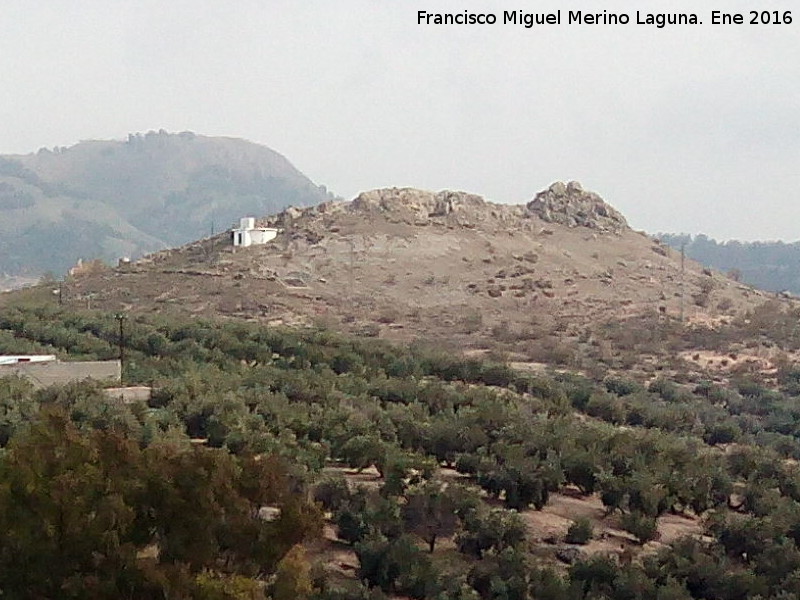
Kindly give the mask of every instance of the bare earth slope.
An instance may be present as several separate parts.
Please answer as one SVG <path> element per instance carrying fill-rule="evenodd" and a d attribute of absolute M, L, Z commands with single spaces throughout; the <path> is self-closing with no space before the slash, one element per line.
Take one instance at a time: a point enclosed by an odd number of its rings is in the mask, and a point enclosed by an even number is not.
<path fill-rule="evenodd" d="M 199 315 L 221 315 L 290 324 L 320 324 L 357 333 L 409 340 L 419 337 L 446 340 L 458 346 L 490 347 L 493 340 L 512 341 L 524 352 L 525 343 L 555 330 L 578 340 L 601 322 L 645 315 L 676 321 L 683 310 L 687 321 L 714 323 L 762 303 L 766 295 L 706 270 L 688 259 L 682 275 L 681 254 L 629 228 L 621 214 L 575 183 L 555 183 L 526 205 L 498 205 L 468 193 L 394 188 L 369 191 L 348 202 L 329 202 L 307 209 L 291 209 L 259 222 L 282 230 L 276 240 L 264 246 L 233 248 L 227 233 L 173 250 L 160 252 L 123 268 L 70 281 L 66 294 L 68 302 L 135 312 L 174 311 Z"/>

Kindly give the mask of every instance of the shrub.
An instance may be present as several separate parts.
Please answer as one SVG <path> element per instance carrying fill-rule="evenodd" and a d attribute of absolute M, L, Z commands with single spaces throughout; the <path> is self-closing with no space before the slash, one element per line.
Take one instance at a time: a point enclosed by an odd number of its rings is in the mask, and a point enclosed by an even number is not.
<path fill-rule="evenodd" d="M 656 519 L 638 512 L 631 512 L 623 515 L 621 519 L 621 526 L 623 530 L 627 531 L 635 536 L 640 544 L 644 544 L 649 541 L 656 539 L 658 532 Z"/>
<path fill-rule="evenodd" d="M 595 473 L 595 464 L 596 458 L 591 455 L 588 451 L 576 451 L 565 454 L 562 458 L 562 464 L 566 481 L 578 486 L 582 494 L 590 494 L 594 492 L 597 486 L 597 477 Z"/>
<path fill-rule="evenodd" d="M 566 543 L 577 544 L 586 544 L 593 538 L 593 529 L 591 523 L 588 518 L 582 517 L 574 521 L 568 530 L 565 539 Z"/>
<path fill-rule="evenodd" d="M 460 552 L 481 559 L 486 551 L 502 552 L 504 549 L 520 547 L 525 543 L 527 530 L 525 523 L 516 511 L 501 509 L 490 509 L 492 510 L 472 513 L 466 521 L 464 530 L 456 538 L 456 544 Z"/>
<path fill-rule="evenodd" d="M 571 405 L 578 411 L 584 411 L 592 395 L 592 385 L 587 381 L 583 382 L 579 382 L 570 382 L 565 385 L 566 392 Z"/>
<path fill-rule="evenodd" d="M 619 424 L 625 422 L 626 411 L 624 406 L 619 399 L 607 393 L 601 392 L 596 392 L 591 396 L 589 401 L 586 406 L 586 413 L 591 416 L 598 418 L 610 423 Z"/>
<path fill-rule="evenodd" d="M 609 597 L 615 581 L 619 573 L 619 567 L 611 558 L 603 556 L 596 556 L 584 561 L 576 562 L 569 570 L 569 580 L 577 584 L 583 593 L 578 597 L 586 597 L 589 590 L 601 592 L 596 597 Z"/>
<path fill-rule="evenodd" d="M 681 389 L 675 382 L 662 378 L 658 378 L 650 383 L 648 390 L 649 392 L 657 394 L 666 402 L 675 402 L 681 400 Z"/>
<path fill-rule="evenodd" d="M 461 319 L 459 324 L 461 332 L 465 334 L 472 334 L 481 330 L 483 326 L 483 318 L 481 312 L 476 310 L 465 314 Z"/>
<path fill-rule="evenodd" d="M 605 379 L 603 383 L 608 391 L 619 396 L 626 396 L 642 390 L 642 386 L 637 382 L 627 378 L 610 376 Z"/>
<path fill-rule="evenodd" d="M 306 556 L 305 549 L 300 545 L 294 545 L 278 564 L 274 583 L 273 583 L 271 596 L 273 600 L 308 600 L 314 592 L 311 577 L 311 567 Z"/>
<path fill-rule="evenodd" d="M 735 422 L 728 420 L 714 425 L 709 429 L 704 437 L 706 442 L 711 445 L 731 443 L 734 442 L 741 437 L 742 432 L 740 428 Z"/>
<path fill-rule="evenodd" d="M 350 492 L 346 481 L 342 475 L 324 478 L 317 486 L 314 491 L 314 500 L 322 505 L 325 510 L 336 511 L 340 509 L 350 498 Z"/>
<path fill-rule="evenodd" d="M 459 473 L 472 474 L 477 474 L 481 461 L 481 457 L 477 454 L 462 454 L 458 456 L 455 467 Z"/>
<path fill-rule="evenodd" d="M 437 577 L 429 558 L 420 551 L 409 537 L 404 536 L 392 541 L 376 538 L 370 539 L 356 546 L 356 552 L 360 565 L 358 571 L 359 579 L 367 581 L 370 586 L 375 586 L 388 593 L 405 594 L 415 598 L 424 598 L 432 594 Z"/>

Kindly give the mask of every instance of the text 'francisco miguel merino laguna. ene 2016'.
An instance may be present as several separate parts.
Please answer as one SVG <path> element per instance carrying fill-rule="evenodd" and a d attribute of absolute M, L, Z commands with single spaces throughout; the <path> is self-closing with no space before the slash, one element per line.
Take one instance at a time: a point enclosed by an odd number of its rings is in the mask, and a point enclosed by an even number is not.
<path fill-rule="evenodd" d="M 590 12 L 578 10 L 559 10 L 553 12 L 531 13 L 522 10 L 506 11 L 502 13 L 477 13 L 466 10 L 455 13 L 439 13 L 422 10 L 417 11 L 417 25 L 520 25 L 526 28 L 532 28 L 538 25 L 627 25 L 632 24 L 653 26 L 661 28 L 671 25 L 686 25 L 701 24 L 696 13 L 653 13 L 638 11 L 633 15 L 623 12 Z"/>

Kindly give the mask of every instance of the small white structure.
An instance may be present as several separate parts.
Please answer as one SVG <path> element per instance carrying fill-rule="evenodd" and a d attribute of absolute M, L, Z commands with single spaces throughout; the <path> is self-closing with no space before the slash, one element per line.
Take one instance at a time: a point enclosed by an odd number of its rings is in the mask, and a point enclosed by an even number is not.
<path fill-rule="evenodd" d="M 13 365 L 32 363 L 56 362 L 56 355 L 0 355 L 0 366 Z"/>
<path fill-rule="evenodd" d="M 279 229 L 273 228 L 255 228 L 255 219 L 251 217 L 246 217 L 240 219 L 240 227 L 232 230 L 232 235 L 233 245 L 247 247 L 247 246 L 265 244 L 276 238 Z"/>

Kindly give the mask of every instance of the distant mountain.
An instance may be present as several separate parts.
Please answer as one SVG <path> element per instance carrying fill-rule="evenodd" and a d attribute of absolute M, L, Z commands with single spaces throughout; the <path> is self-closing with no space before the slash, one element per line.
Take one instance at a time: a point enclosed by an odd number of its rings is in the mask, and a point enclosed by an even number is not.
<path fill-rule="evenodd" d="M 173 135 L 163 131 L 129 135 L 127 141 L 85 141 L 69 148 L 43 149 L 34 154 L 0 156 L 0 274 L 35 274 L 50 270 L 61 274 L 79 259 L 102 258 L 111 262 L 122 256 L 136 257 L 152 251 L 181 244 L 229 227 L 241 217 L 273 213 L 290 206 L 310 206 L 332 198 L 325 188 L 314 184 L 285 158 L 269 148 L 240 139 L 201 136 L 188 132 Z"/>
<path fill-rule="evenodd" d="M 719 242 L 704 235 L 693 236 L 684 234 L 659 234 L 659 238 L 665 243 L 677 249 L 684 245 L 687 256 L 703 264 L 727 272 L 744 282 L 767 291 L 788 291 L 800 295 L 800 243 L 768 242 L 743 242 L 735 241 Z"/>

